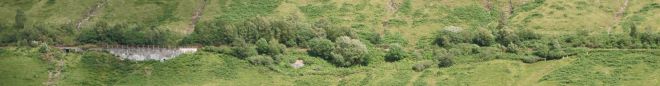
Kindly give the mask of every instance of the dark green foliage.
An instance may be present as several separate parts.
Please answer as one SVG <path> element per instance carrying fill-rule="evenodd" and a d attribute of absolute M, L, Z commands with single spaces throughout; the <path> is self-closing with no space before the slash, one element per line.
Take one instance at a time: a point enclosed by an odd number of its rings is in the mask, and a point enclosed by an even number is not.
<path fill-rule="evenodd" d="M 206 23 L 198 26 L 193 33 L 184 40 L 184 44 L 208 44 L 219 45 L 231 43 L 235 38 L 245 39 L 246 43 L 254 43 L 260 39 L 276 39 L 278 43 L 282 43 L 292 47 L 295 46 L 302 46 L 306 41 L 311 39 L 315 37 L 321 37 L 315 30 L 311 29 L 311 26 L 299 23 L 280 20 L 272 20 L 268 18 L 260 17 L 255 17 L 257 18 L 250 19 L 244 22 L 235 24 L 228 24 L 218 20 Z"/>
<path fill-rule="evenodd" d="M 269 49 L 269 45 L 267 41 L 264 39 L 262 38 L 260 39 L 254 44 L 258 47 L 256 48 L 258 52 L 264 54 L 270 52 L 268 51 Z"/>
<path fill-rule="evenodd" d="M 269 56 L 259 55 L 255 55 L 257 56 L 253 56 L 247 57 L 247 60 L 251 63 L 255 65 L 271 65 L 275 63 L 275 61 Z"/>
<path fill-rule="evenodd" d="M 241 39 L 239 39 L 235 40 L 232 44 L 234 46 L 233 50 L 234 52 L 234 56 L 242 59 L 252 56 L 258 55 L 258 52 L 255 46 L 251 45 L 247 43 Z"/>
<path fill-rule="evenodd" d="M 419 72 L 423 71 L 428 68 L 429 68 L 433 65 L 433 61 L 429 60 L 423 60 L 425 61 L 420 61 L 414 64 L 412 68 L 414 71 Z"/>
<path fill-rule="evenodd" d="M 283 54 L 285 50 L 286 46 L 282 44 L 279 44 L 277 40 L 266 41 L 265 39 L 261 39 L 256 42 L 257 47 L 257 51 L 261 54 L 263 54 L 273 56 L 281 54 Z"/>
<path fill-rule="evenodd" d="M 454 63 L 452 59 L 453 57 L 453 55 L 449 54 L 446 54 L 442 55 L 438 55 L 437 57 L 438 63 L 439 61 L 438 66 L 442 68 L 445 67 L 449 67 L 453 65 Z"/>
<path fill-rule="evenodd" d="M 479 29 L 478 33 L 476 35 L 474 39 L 473 37 L 473 43 L 478 45 L 481 46 L 488 46 L 492 45 L 496 43 L 495 40 L 496 37 L 492 34 L 493 33 L 485 29 Z"/>
<path fill-rule="evenodd" d="M 27 20 L 27 18 L 24 11 L 19 9 L 16 10 L 15 21 L 14 28 L 19 29 L 23 29 L 25 27 L 25 23 Z"/>
<path fill-rule="evenodd" d="M 516 43 L 520 42 L 519 37 L 513 30 L 507 29 L 503 29 L 499 31 L 498 30 L 497 38 L 498 39 L 496 39 L 498 43 L 507 45 L 511 43 Z"/>
<path fill-rule="evenodd" d="M 232 48 L 231 47 L 227 47 L 221 46 L 223 47 L 208 46 L 204 46 L 206 47 L 203 47 L 199 50 L 207 52 L 212 52 L 221 54 L 232 55 L 234 52 Z"/>
<path fill-rule="evenodd" d="M 467 43 L 472 42 L 472 33 L 468 32 L 469 31 L 464 31 L 461 29 L 457 27 L 449 27 L 434 33 L 434 39 L 433 43 L 439 46 L 445 47 L 448 46 L 459 43 Z"/>
<path fill-rule="evenodd" d="M 320 38 L 315 38 L 311 40 L 307 43 L 309 49 L 308 51 L 309 55 L 317 56 L 322 58 L 329 59 L 327 58 L 331 57 L 331 52 L 335 50 L 334 49 L 335 44 L 331 41 L 326 39 Z"/>
<path fill-rule="evenodd" d="M 105 44 L 111 44 L 134 45 L 154 45 L 175 44 L 169 42 L 173 36 L 172 32 L 168 30 L 164 29 L 157 28 L 154 26 L 139 25 L 139 24 L 135 25 L 131 25 L 121 24 L 113 26 L 110 26 L 104 23 L 100 22 L 94 27 L 86 30 L 79 36 L 77 40 L 82 43 Z"/>
<path fill-rule="evenodd" d="M 562 58 L 571 55 L 566 52 L 565 52 L 563 48 L 562 48 L 560 43 L 556 41 L 555 41 L 548 44 L 548 47 L 544 47 L 537 50 L 534 54 L 538 56 L 549 60 L 560 59 Z"/>
<path fill-rule="evenodd" d="M 369 52 L 367 48 L 363 43 L 356 39 L 352 39 L 348 37 L 344 36 L 343 36 L 336 39 L 335 47 L 334 51 L 331 54 L 332 58 L 330 59 L 332 63 L 336 64 L 335 65 L 344 67 L 356 65 L 360 64 L 364 65 L 368 64 L 367 63 Z"/>
<path fill-rule="evenodd" d="M 375 44 L 380 44 L 384 43 L 384 37 L 381 37 L 383 36 L 377 33 L 370 33 L 365 35 L 370 35 L 367 37 L 367 41 L 368 39 L 370 43 Z"/>
<path fill-rule="evenodd" d="M 389 46 L 389 50 L 386 56 L 385 55 L 385 60 L 391 62 L 397 61 L 407 57 L 408 56 L 406 51 L 404 50 L 400 44 L 390 44 Z"/>
<path fill-rule="evenodd" d="M 354 30 L 348 27 L 328 27 L 323 29 L 326 31 L 327 37 L 325 37 L 334 41 L 337 41 L 335 40 L 333 39 L 338 39 L 339 37 L 346 36 L 352 38 L 356 38 L 357 36 L 357 35 Z"/>
<path fill-rule="evenodd" d="M 213 22 L 208 22 L 202 23 L 196 26 L 195 29 L 192 34 L 184 39 L 184 44 L 190 44 L 195 43 L 207 45 L 214 45 L 227 44 L 231 43 L 234 39 L 234 38 L 238 38 L 236 30 L 237 29 L 234 25 L 225 23 L 226 22 L 219 21 L 215 21 Z"/>
<path fill-rule="evenodd" d="M 520 29 L 517 34 L 522 41 L 531 40 L 535 40 L 540 39 L 543 37 L 539 34 L 538 34 L 532 30 L 530 29 Z"/>

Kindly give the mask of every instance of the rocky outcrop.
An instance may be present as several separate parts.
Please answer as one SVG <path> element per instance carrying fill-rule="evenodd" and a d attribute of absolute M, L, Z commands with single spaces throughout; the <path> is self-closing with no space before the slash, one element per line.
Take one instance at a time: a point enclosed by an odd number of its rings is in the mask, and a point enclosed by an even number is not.
<path fill-rule="evenodd" d="M 179 55 L 186 53 L 192 53 L 197 51 L 197 48 L 107 48 L 103 50 L 105 50 L 123 60 L 132 60 L 136 61 L 155 60 L 162 61 L 166 60 L 171 59 Z"/>

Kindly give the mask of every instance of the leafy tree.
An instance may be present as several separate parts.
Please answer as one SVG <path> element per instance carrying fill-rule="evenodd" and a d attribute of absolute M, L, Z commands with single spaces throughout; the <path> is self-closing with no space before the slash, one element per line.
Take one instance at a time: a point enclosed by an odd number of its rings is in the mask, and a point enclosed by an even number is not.
<path fill-rule="evenodd" d="M 453 65 L 454 63 L 452 59 L 451 59 L 453 56 L 449 54 L 445 54 L 447 55 L 440 55 L 437 59 L 439 63 L 438 64 L 439 67 L 449 67 Z"/>
<path fill-rule="evenodd" d="M 16 12 L 15 19 L 15 23 L 14 28 L 19 29 L 23 29 L 25 25 L 25 23 L 27 20 L 27 18 L 24 11 L 19 9 L 17 9 Z"/>
<path fill-rule="evenodd" d="M 257 50 L 260 54 L 264 54 L 273 56 L 281 54 L 285 51 L 286 46 L 279 43 L 278 42 L 277 40 L 273 40 L 269 41 L 269 42 L 262 38 L 263 39 L 258 40 L 256 44 L 257 44 Z"/>
<path fill-rule="evenodd" d="M 253 56 L 247 57 L 247 60 L 251 63 L 255 65 L 271 65 L 275 63 L 275 62 L 270 56 L 256 55 L 257 56 Z"/>
<path fill-rule="evenodd" d="M 504 45 L 511 43 L 516 43 L 520 42 L 519 37 L 513 30 L 507 29 L 503 29 L 498 32 L 498 36 L 496 40 L 501 44 L 506 44 Z"/>
<path fill-rule="evenodd" d="M 331 57 L 331 52 L 334 50 L 335 44 L 331 41 L 327 39 L 321 38 L 315 38 L 311 40 L 307 43 L 309 49 L 308 52 L 311 56 L 312 55 L 321 57 L 327 59 L 330 57 Z"/>
<path fill-rule="evenodd" d="M 244 59 L 245 58 L 252 56 L 258 55 L 258 51 L 257 50 L 255 46 L 254 48 L 254 46 L 247 43 L 244 40 L 240 39 L 236 39 L 232 45 L 234 45 L 233 52 L 234 50 L 234 56 L 237 57 Z"/>
<path fill-rule="evenodd" d="M 493 44 L 495 44 L 495 36 L 491 34 L 491 32 L 485 29 L 479 29 L 478 33 L 477 33 L 475 38 L 473 39 L 473 43 L 478 45 L 481 46 L 489 46 Z"/>
<path fill-rule="evenodd" d="M 406 57 L 407 56 L 408 56 L 405 50 L 403 50 L 400 44 L 390 44 L 388 53 L 387 54 L 385 57 L 386 62 L 387 61 L 390 61 L 391 62 L 400 60 Z"/>
<path fill-rule="evenodd" d="M 369 53 L 367 47 L 360 41 L 356 39 L 350 39 L 352 38 L 345 36 L 343 36 L 336 39 L 335 48 L 333 52 L 331 53 L 332 57 L 331 62 L 335 63 L 335 65 L 346 67 L 346 66 L 350 66 L 360 64 L 367 64 L 368 57 L 367 56 Z"/>

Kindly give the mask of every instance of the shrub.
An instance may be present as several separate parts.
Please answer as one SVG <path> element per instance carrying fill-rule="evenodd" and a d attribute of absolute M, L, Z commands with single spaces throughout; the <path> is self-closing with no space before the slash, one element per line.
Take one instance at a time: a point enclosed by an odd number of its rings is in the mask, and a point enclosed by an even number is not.
<path fill-rule="evenodd" d="M 536 57 L 537 56 L 533 56 L 529 57 L 525 57 L 520 59 L 525 63 L 534 63 L 540 61 L 546 60 L 546 58 Z"/>
<path fill-rule="evenodd" d="M 433 42 L 437 45 L 443 47 L 458 43 L 464 43 L 471 42 L 472 36 L 472 34 L 466 31 L 463 31 L 461 28 L 457 27 L 449 26 L 451 27 L 447 27 L 442 30 L 439 31 L 434 34 L 434 38 L 435 38 Z"/>
<path fill-rule="evenodd" d="M 356 39 L 352 39 L 346 36 L 343 36 L 336 39 L 335 49 L 334 50 L 331 54 L 332 57 L 331 62 L 335 63 L 335 65 L 346 67 L 346 66 L 350 66 L 358 64 L 367 64 L 367 58 L 369 54 L 367 47 L 360 41 Z"/>
<path fill-rule="evenodd" d="M 437 59 L 439 63 L 438 62 L 438 66 L 442 68 L 443 67 L 449 67 L 453 65 L 453 59 L 452 61 L 453 55 L 449 54 L 445 54 L 443 55 L 438 55 Z"/>
<path fill-rule="evenodd" d="M 330 57 L 331 57 L 331 52 L 334 50 L 335 44 L 331 41 L 327 39 L 321 38 L 315 38 L 311 40 L 307 43 L 309 49 L 308 52 L 309 54 L 314 56 L 318 56 L 322 58 L 327 59 Z"/>
<path fill-rule="evenodd" d="M 403 49 L 402 49 L 401 45 L 397 44 L 390 44 L 388 53 L 387 54 L 385 57 L 386 62 L 387 61 L 390 61 L 391 62 L 400 60 L 408 56 L 405 50 Z"/>
<path fill-rule="evenodd" d="M 238 57 L 242 59 L 252 56 L 258 55 L 258 52 L 255 46 L 245 43 L 246 42 L 241 39 L 238 39 L 232 43 L 234 45 L 233 49 L 235 58 L 236 57 Z"/>
<path fill-rule="evenodd" d="M 204 46 L 206 47 L 202 47 L 201 50 L 201 51 L 212 52 L 222 54 L 232 55 L 234 52 L 232 48 L 228 47 L 222 47 L 208 46 Z"/>
<path fill-rule="evenodd" d="M 248 61 L 254 65 L 270 65 L 274 64 L 275 61 L 269 56 L 257 55 L 255 56 L 251 56 L 247 58 Z"/>
<path fill-rule="evenodd" d="M 479 45 L 480 46 L 489 46 L 493 44 L 495 44 L 495 37 L 489 30 L 483 29 L 479 29 L 479 30 L 472 42 L 475 44 Z"/>
<path fill-rule="evenodd" d="M 420 61 L 414 64 L 412 68 L 414 71 L 419 72 L 420 72 L 426 69 L 431 67 L 433 63 L 433 61 L 427 60 L 423 60 L 425 61 Z"/>
<path fill-rule="evenodd" d="M 530 40 L 541 39 L 541 35 L 539 34 L 538 34 L 532 30 L 530 29 L 521 29 L 517 34 L 520 38 L 521 39 L 524 41 L 525 40 Z"/>
<path fill-rule="evenodd" d="M 267 41 L 263 38 L 262 38 L 260 39 L 255 43 L 257 47 L 256 50 L 257 48 L 258 53 L 263 54 L 270 52 L 268 51 L 269 49 L 269 45 Z"/>
<path fill-rule="evenodd" d="M 551 42 L 548 47 L 543 47 L 538 50 L 534 54 L 538 56 L 549 60 L 560 59 L 568 55 L 563 51 L 563 50 L 560 45 L 556 40 L 555 42 Z"/>
<path fill-rule="evenodd" d="M 497 35 L 497 39 L 495 40 L 501 44 L 508 45 L 510 43 L 518 43 L 520 41 L 518 36 L 513 30 L 507 29 L 503 29 L 499 31 Z"/>

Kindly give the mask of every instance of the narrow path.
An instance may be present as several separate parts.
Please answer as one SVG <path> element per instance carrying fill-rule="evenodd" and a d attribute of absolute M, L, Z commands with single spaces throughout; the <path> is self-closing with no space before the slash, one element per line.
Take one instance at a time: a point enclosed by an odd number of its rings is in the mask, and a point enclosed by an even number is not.
<path fill-rule="evenodd" d="M 541 66 L 538 70 L 530 71 L 531 73 L 528 75 L 523 75 L 522 78 L 517 81 L 517 86 L 535 86 L 542 77 L 554 71 L 555 70 L 567 65 L 568 65 L 574 61 L 576 59 L 574 58 L 565 58 L 560 60 L 545 61 L 538 63 L 527 65 L 528 66 Z"/>
<path fill-rule="evenodd" d="M 189 26 L 186 30 L 186 33 L 190 33 L 193 32 L 196 25 L 196 24 L 201 17 L 204 10 L 207 4 L 207 1 L 209 0 L 198 0 L 201 1 L 201 5 L 197 7 L 196 8 L 194 12 L 193 13 L 193 14 L 190 25 Z"/>
<path fill-rule="evenodd" d="M 615 18 L 614 18 L 613 22 L 607 31 L 608 34 L 610 34 L 612 29 L 614 28 L 614 26 L 618 25 L 620 22 L 622 18 L 624 13 L 625 13 L 626 9 L 628 6 L 628 4 L 629 0 L 625 0 L 623 4 L 624 5 L 620 7 L 619 11 L 615 14 Z"/>
<path fill-rule="evenodd" d="M 83 18 L 77 21 L 76 25 L 76 29 L 80 30 L 81 26 L 87 21 L 93 17 L 94 17 L 98 9 L 102 8 L 107 2 L 107 0 L 100 0 L 95 4 L 97 5 L 95 5 L 88 10 L 84 16 L 83 14 Z"/>
<path fill-rule="evenodd" d="M 409 80 L 406 86 L 413 86 L 415 81 L 416 81 L 422 76 L 424 72 L 423 71 L 421 72 L 414 72 L 414 73 L 413 77 Z"/>
<path fill-rule="evenodd" d="M 47 81 L 43 84 L 46 86 L 56 86 L 61 76 L 60 76 L 64 66 L 64 60 L 53 57 L 52 53 L 48 52 L 47 51 L 44 55 L 44 59 L 48 61 L 48 63 L 53 64 L 55 65 L 55 69 L 51 70 L 48 70 L 48 76 Z"/>

